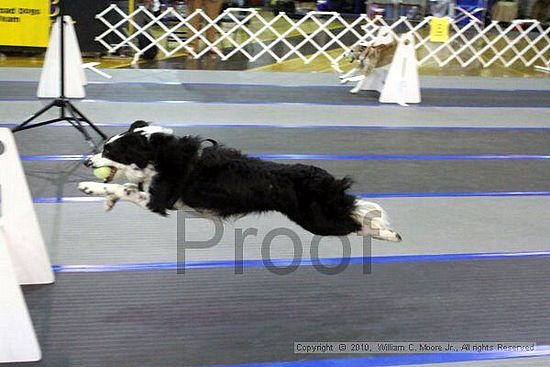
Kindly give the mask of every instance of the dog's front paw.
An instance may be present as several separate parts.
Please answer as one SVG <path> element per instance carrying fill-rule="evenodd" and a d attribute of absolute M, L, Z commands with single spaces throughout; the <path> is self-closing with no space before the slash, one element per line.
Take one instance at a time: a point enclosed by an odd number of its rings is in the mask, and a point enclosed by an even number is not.
<path fill-rule="evenodd" d="M 104 204 L 104 208 L 107 212 L 112 210 L 113 209 L 115 205 L 120 199 L 118 196 L 114 195 L 108 195 Z"/>
<path fill-rule="evenodd" d="M 105 194 L 104 185 L 100 183 L 94 182 L 82 182 L 78 184 L 78 189 L 88 195 L 103 195 Z"/>
<path fill-rule="evenodd" d="M 127 183 L 123 185 L 122 190 L 123 188 L 124 195 L 129 196 L 137 193 L 140 191 L 138 185 L 136 184 L 131 183 Z"/>
<path fill-rule="evenodd" d="M 89 187 L 87 182 L 82 182 L 78 184 L 78 189 L 84 193 L 88 195 L 91 195 L 92 193 L 92 191 L 90 187 Z"/>
<path fill-rule="evenodd" d="M 101 196 L 105 196 L 112 195 L 119 197 L 124 195 L 124 186 L 117 184 L 109 184 L 94 182 L 81 182 L 78 186 L 79 190 L 89 195 Z"/>

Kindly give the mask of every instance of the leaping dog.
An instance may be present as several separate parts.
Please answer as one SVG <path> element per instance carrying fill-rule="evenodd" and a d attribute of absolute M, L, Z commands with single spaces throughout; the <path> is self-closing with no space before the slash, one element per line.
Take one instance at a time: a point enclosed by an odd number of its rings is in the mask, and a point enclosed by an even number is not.
<path fill-rule="evenodd" d="M 177 137 L 168 129 L 150 125 L 143 121 L 136 121 L 130 126 L 129 130 L 108 139 L 100 153 L 92 156 L 83 163 L 93 169 L 107 167 L 109 173 L 102 182 L 80 182 L 79 189 L 88 195 L 106 196 L 105 208 L 110 211 L 119 200 L 129 201 L 160 215 L 166 215 L 168 210 L 176 210 L 188 206 L 200 212 L 207 212 L 223 218 L 272 211 L 278 211 L 311 233 L 323 236 L 341 236 L 355 233 L 393 242 L 401 241 L 401 236 L 389 227 L 385 213 L 379 205 L 354 196 L 347 192 L 352 184 L 351 178 L 337 179 L 323 169 L 314 166 L 301 164 L 282 164 L 249 157 L 238 151 L 196 136 Z M 116 184 L 111 182 L 120 179 L 126 179 L 128 183 Z"/>
<path fill-rule="evenodd" d="M 393 56 L 396 50 L 396 43 L 391 34 L 389 28 L 385 27 L 381 27 L 375 39 L 369 42 L 360 43 L 352 47 L 346 54 L 351 63 L 357 65 L 352 69 L 345 73 L 341 72 L 337 64 L 332 65 L 341 75 L 339 76 L 341 85 L 350 82 L 357 82 L 354 88 L 350 89 L 350 93 L 358 93 L 362 88 L 368 77 L 375 68 L 380 68 L 389 65 L 392 61 Z"/>

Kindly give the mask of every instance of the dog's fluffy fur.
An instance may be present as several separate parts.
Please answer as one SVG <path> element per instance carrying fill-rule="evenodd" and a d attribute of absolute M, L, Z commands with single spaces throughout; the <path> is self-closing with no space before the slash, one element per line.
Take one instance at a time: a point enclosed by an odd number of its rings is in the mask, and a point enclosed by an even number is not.
<path fill-rule="evenodd" d="M 222 217 L 238 216 L 277 210 L 313 234 L 325 236 L 339 236 L 356 233 L 392 241 L 401 241 L 401 236 L 389 228 L 383 210 L 376 204 L 359 199 L 347 193 L 352 183 L 350 178 L 337 179 L 324 170 L 314 166 L 299 164 L 288 165 L 251 158 L 236 150 L 192 136 L 178 137 L 162 127 L 150 126 L 145 121 L 135 121 L 127 132 L 111 137 L 104 145 L 102 152 L 91 157 L 85 162 L 86 166 L 95 168 L 109 166 L 112 173 L 103 183 L 93 182 L 80 182 L 79 189 L 87 194 L 106 196 L 106 210 L 112 209 L 118 200 L 130 201 L 161 215 L 166 215 L 168 210 L 178 209 L 186 206 Z M 124 176 L 130 182 L 122 185 L 109 183 Z"/>

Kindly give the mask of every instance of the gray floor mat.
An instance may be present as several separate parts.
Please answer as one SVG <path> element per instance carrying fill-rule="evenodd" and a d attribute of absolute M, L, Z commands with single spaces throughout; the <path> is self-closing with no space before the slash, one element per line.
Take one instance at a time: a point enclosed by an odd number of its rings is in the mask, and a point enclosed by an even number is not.
<path fill-rule="evenodd" d="M 341 126 L 346 125 L 359 126 L 372 125 L 376 126 L 423 127 L 474 127 L 478 128 L 497 127 L 515 128 L 548 127 L 548 111 L 543 108 L 494 107 L 471 107 L 467 109 L 463 107 L 428 108 L 416 107 L 412 105 L 406 108 L 392 104 L 367 107 L 363 106 L 286 104 L 283 108 L 280 104 L 179 103 L 105 102 L 79 101 L 75 99 L 74 104 L 89 118 L 95 122 L 127 124 L 138 119 L 168 124 L 172 122 L 205 125 L 229 124 L 234 125 L 252 124 L 285 126 L 292 127 L 308 125 L 321 126 Z M 45 105 L 48 101 L 35 99 L 27 101 L 0 101 L 0 121 L 9 123 L 22 122 Z M 58 117 L 60 111 L 52 110 L 46 114 L 48 118 Z"/>
<path fill-rule="evenodd" d="M 310 86 L 318 85 L 333 86 L 339 81 L 334 73 L 288 72 L 236 71 L 196 70 L 156 69 L 111 69 L 103 69 L 113 78 L 109 80 L 93 72 L 88 72 L 87 77 L 89 82 L 105 84 L 126 82 L 135 83 L 172 83 L 176 82 L 187 83 L 206 83 L 247 84 L 293 86 L 299 85 Z M 541 72 L 540 77 L 492 77 L 452 76 L 430 76 L 420 75 L 421 86 L 432 87 L 457 88 L 461 89 L 468 88 L 503 90 L 516 89 L 545 90 L 549 89 L 547 81 Z M 37 68 L 25 68 L 19 67 L 15 68 L 3 67 L 0 71 L 0 81 L 24 81 L 35 82 L 40 79 L 41 69 Z"/>
<path fill-rule="evenodd" d="M 242 103 L 294 103 L 340 105 L 379 105 L 378 98 L 380 93 L 369 91 L 364 91 L 358 94 L 349 94 L 349 88 L 340 86 L 329 87 L 325 86 L 305 87 L 300 86 L 292 87 L 240 85 L 190 84 L 168 85 L 129 83 L 117 84 L 91 84 L 86 87 L 86 98 L 94 100 L 119 101 L 123 102 L 138 101 L 147 102 L 172 101 Z M 530 90 L 503 90 L 457 89 L 423 89 L 420 107 L 441 106 L 490 107 L 550 107 L 550 91 Z M 0 91 L 0 100 L 35 100 L 37 83 L 27 82 L 8 82 L 1 83 L 3 87 Z"/>
<path fill-rule="evenodd" d="M 373 240 L 371 249 L 373 256 L 389 256 L 486 252 L 491 253 L 549 251 L 550 231 L 546 223 L 550 223 L 550 197 L 472 197 L 468 198 L 407 198 L 375 199 L 388 213 L 393 227 L 403 236 L 403 242 L 397 244 Z M 101 203 L 65 203 L 61 204 L 36 204 L 37 211 L 49 255 L 53 264 L 59 265 L 152 263 L 176 261 L 178 248 L 177 241 L 177 228 L 184 218 L 180 213 L 172 212 L 167 218 L 148 212 L 130 203 L 119 203 L 110 213 L 105 213 Z M 242 254 L 244 259 L 261 259 L 262 244 L 268 232 L 280 228 L 291 229 L 298 237 L 303 247 L 303 259 L 310 259 L 312 235 L 277 213 L 268 213 L 260 216 L 251 215 L 224 223 L 223 235 L 218 242 L 214 242 L 214 225 L 210 219 L 187 219 L 185 237 L 179 240 L 206 241 L 210 247 L 186 251 L 187 261 L 230 261 L 235 258 L 237 233 L 243 233 L 250 229 L 257 229 L 257 234 L 245 237 Z M 283 259 L 292 258 L 294 249 L 289 240 L 283 237 L 274 241 L 271 251 L 272 258 Z M 338 238 L 323 238 L 319 251 L 321 257 L 339 257 L 342 253 L 342 244 Z M 351 257 L 363 256 L 363 239 L 350 235 Z"/>
<path fill-rule="evenodd" d="M 550 344 L 550 286 L 546 276 L 550 258 L 529 259 L 420 263 L 373 264 L 371 275 L 364 275 L 362 265 L 351 265 L 339 275 L 328 276 L 317 272 L 313 267 L 302 267 L 290 275 L 275 275 L 262 268 L 245 268 L 243 275 L 232 275 L 232 269 L 208 269 L 187 271 L 184 275 L 171 271 L 156 271 L 109 273 L 59 274 L 55 285 L 25 287 L 25 294 L 44 353 L 44 362 L 29 365 L 52 366 L 130 366 L 138 365 L 189 366 L 345 357 L 349 356 L 293 355 L 293 341 L 503 341 L 531 341 L 543 344 Z"/>
<path fill-rule="evenodd" d="M 55 285 L 25 287 L 25 294 L 44 353 L 43 363 L 22 365 L 61 366 L 191 366 L 303 359 L 291 353 L 294 340 L 485 340 L 532 341 L 550 345 L 548 258 L 374 265 L 372 274 L 365 276 L 359 266 L 350 266 L 341 276 L 325 276 L 305 267 L 286 277 L 276 276 L 263 269 L 246 268 L 244 275 L 234 276 L 229 269 L 193 270 L 182 276 L 170 271 L 103 273 L 61 273 Z M 74 102 L 93 121 L 127 123 L 137 119 L 198 124 L 366 125 L 397 126 L 549 127 L 546 108 L 519 108 L 514 106 L 550 107 L 550 91 L 487 91 L 456 89 L 423 89 L 423 105 L 404 108 L 393 105 L 378 105 L 376 93 L 348 94 L 349 87 L 293 87 L 191 84 L 170 86 L 132 83 L 89 85 L 87 98 L 131 102 Z M 503 198 L 418 198 L 376 199 L 389 212 L 394 225 L 406 238 L 400 245 L 374 241 L 373 252 L 376 256 L 548 250 L 548 196 Z M 206 128 L 176 128 L 178 134 L 199 133 L 253 153 L 376 154 L 549 154 L 548 131 L 445 131 L 274 129 L 218 129 Z M 53 264 L 120 264 L 176 260 L 176 215 L 164 219 L 124 202 L 107 215 L 99 203 L 37 204 L 36 208 Z M 353 191 L 387 192 L 506 191 L 548 191 L 550 161 L 305 161 L 325 168 L 337 175 L 353 174 L 357 182 Z M 77 162 L 28 162 L 24 165 L 34 196 L 83 196 L 76 189 L 77 182 L 94 178 Z M 54 127 L 22 132 L 16 135 L 22 154 L 84 154 L 90 150 L 73 128 Z M 20 122 L 46 102 L 35 99 L 36 83 L 1 83 L 0 96 L 22 100 L 0 102 L 0 121 Z M 235 241 L 231 239 L 233 226 L 227 225 L 227 238 L 218 246 L 191 254 L 190 261 L 233 260 Z M 277 226 L 296 227 L 278 214 L 247 218 L 235 222 L 235 228 L 258 227 L 261 234 Z M 526 82 L 479 79 L 476 85 L 461 77 L 451 88 L 494 86 L 531 89 Z M 245 258 L 259 259 L 260 240 L 253 238 L 246 243 Z M 337 239 L 326 239 L 324 256 L 338 256 Z M 291 248 L 274 246 L 273 258 L 289 258 Z M 205 236 L 210 227 L 201 223 L 192 226 L 191 234 Z M 143 80 L 134 69 L 116 73 L 132 80 Z M 173 80 L 170 75 L 151 70 L 151 79 Z M 310 235 L 297 229 L 307 254 Z M 193 78 L 182 81 L 208 82 L 214 79 Z M 307 356 L 311 358 L 354 357 L 358 356 Z M 447 87 L 439 77 L 434 79 L 438 86 Z M 169 100 L 195 103 L 154 103 Z M 226 73 L 227 84 L 235 74 Z M 354 246 L 352 256 L 361 255 Z M 110 134 L 119 129 L 104 128 Z"/>
<path fill-rule="evenodd" d="M 550 365 L 550 357 L 527 357 L 525 358 L 516 358 L 505 360 L 500 359 L 496 360 L 488 361 L 463 362 L 451 363 L 442 363 L 426 364 L 418 365 L 420 364 L 411 365 L 409 366 L 416 367 L 486 367 L 538 367 Z"/>
<path fill-rule="evenodd" d="M 534 160 L 526 161 L 360 161 L 330 161 L 294 160 L 286 163 L 303 163 L 316 165 L 327 170 L 337 177 L 351 176 L 355 181 L 352 191 L 357 193 L 364 192 L 458 192 L 548 191 L 550 179 L 550 162 Z M 91 170 L 85 167 L 79 162 L 46 162 L 26 161 L 24 167 L 33 196 L 38 197 L 84 196 L 77 188 L 78 181 L 98 180 L 93 177 Z"/>
<path fill-rule="evenodd" d="M 228 146 L 252 153 L 280 153 L 333 154 L 337 155 L 356 154 L 412 154 L 427 155 L 431 154 L 498 155 L 524 154 L 550 155 L 550 130 L 522 131 L 490 130 L 477 131 L 473 130 L 399 130 L 339 128 L 335 129 L 296 128 L 290 129 L 264 128 L 221 128 L 173 127 L 174 133 L 179 136 L 190 135 L 199 135 L 213 138 Z M 39 128 L 15 134 L 19 150 L 21 155 L 54 154 L 85 154 L 91 151 L 78 131 L 72 127 Z M 101 127 L 109 137 L 128 129 L 123 127 Z"/>

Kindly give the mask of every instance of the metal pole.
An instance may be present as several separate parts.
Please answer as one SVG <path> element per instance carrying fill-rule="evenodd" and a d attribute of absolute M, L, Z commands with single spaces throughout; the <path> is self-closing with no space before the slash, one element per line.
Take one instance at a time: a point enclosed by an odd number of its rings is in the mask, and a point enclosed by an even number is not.
<path fill-rule="evenodd" d="M 61 0 L 58 5 L 59 9 L 59 14 L 58 16 L 60 20 L 60 63 L 61 61 L 60 67 L 61 81 L 60 88 L 61 86 L 60 93 L 60 98 L 65 98 L 65 85 L 64 87 L 65 81 L 65 47 L 64 24 L 64 11 L 63 0 Z"/>
<path fill-rule="evenodd" d="M 133 14 L 133 13 L 135 10 L 135 0 L 129 0 L 128 3 L 128 14 Z M 132 35 L 134 31 L 134 28 L 132 24 L 130 22 L 128 25 L 128 31 L 129 35 Z"/>

